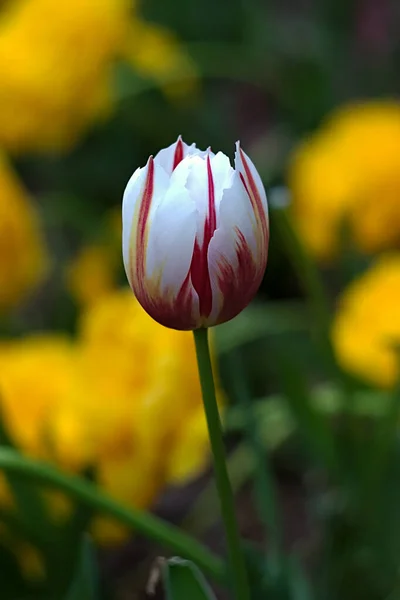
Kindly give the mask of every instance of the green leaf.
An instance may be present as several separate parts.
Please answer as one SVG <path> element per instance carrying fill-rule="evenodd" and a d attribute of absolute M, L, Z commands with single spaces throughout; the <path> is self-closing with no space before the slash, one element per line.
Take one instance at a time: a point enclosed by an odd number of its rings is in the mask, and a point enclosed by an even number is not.
<path fill-rule="evenodd" d="M 22 599 L 26 599 L 34 597 L 41 597 L 40 592 L 42 591 L 39 584 L 36 585 L 25 580 L 15 553 L 11 549 L 11 545 L 8 536 L 2 533 L 2 538 L 0 542 L 0 572 L 1 592 L 0 597 L 5 600 Z"/>
<path fill-rule="evenodd" d="M 290 598 L 293 600 L 312 600 L 313 596 L 310 584 L 304 571 L 299 561 L 295 556 L 291 556 L 288 561 L 287 570 L 288 571 L 287 575 L 288 585 L 290 589 Z"/>
<path fill-rule="evenodd" d="M 283 397 L 277 396 L 271 396 L 254 404 L 255 417 L 259 422 L 261 441 L 267 451 L 273 452 L 290 437 L 295 430 L 295 421 Z M 213 479 L 211 479 L 192 506 L 182 524 L 185 529 L 198 536 L 214 524 L 218 519 L 218 513 L 215 508 L 218 504 L 218 497 Z M 230 453 L 227 460 L 230 480 L 235 493 L 252 477 L 256 466 L 253 453 L 247 442 L 240 442 Z M 236 406 L 228 409 L 225 421 L 225 430 L 230 431 L 245 430 L 246 417 L 242 406 Z"/>
<path fill-rule="evenodd" d="M 200 570 L 193 562 L 176 557 L 167 560 L 162 566 L 162 572 L 166 593 L 167 600 L 204 600 L 215 600 L 215 596 Z M 71 598 L 70 600 L 76 600 Z"/>
<path fill-rule="evenodd" d="M 282 385 L 288 405 L 301 433 L 313 456 L 333 475 L 340 478 L 342 474 L 338 449 L 336 445 L 336 441 L 327 418 L 315 408 L 312 402 L 312 398 L 308 384 L 303 374 L 294 363 L 289 363 L 283 355 L 277 357 L 276 366 L 281 375 Z"/>
<path fill-rule="evenodd" d="M 224 354 L 246 344 L 260 340 L 272 335 L 280 335 L 284 333 L 305 332 L 308 328 L 307 314 L 301 303 L 291 302 L 286 302 L 274 303 L 270 302 L 267 306 L 259 304 L 254 304 L 248 307 L 233 320 L 215 328 L 216 344 L 219 354 Z"/>
<path fill-rule="evenodd" d="M 38 489 L 30 482 L 24 481 L 17 473 L 5 472 L 6 479 L 12 494 L 21 528 L 25 529 L 26 536 L 34 543 L 45 553 L 47 547 L 50 542 L 54 527 L 44 501 Z M 0 446 L 14 448 L 15 446 L 4 423 L 4 420 L 0 410 Z"/>
<path fill-rule="evenodd" d="M 280 570 L 276 569 L 275 559 L 270 554 L 266 555 L 260 551 L 258 547 L 250 543 L 244 545 L 248 573 L 252 594 L 252 598 L 267 600 L 313 600 L 310 583 L 299 561 L 295 555 L 282 555 Z"/>
<path fill-rule="evenodd" d="M 246 416 L 244 429 L 247 443 L 253 454 L 255 467 L 254 474 L 254 488 L 255 504 L 259 517 L 267 533 L 268 547 L 274 559 L 277 573 L 282 567 L 281 563 L 283 558 L 281 517 L 278 508 L 276 493 L 276 488 L 272 471 L 269 454 L 266 450 L 261 434 L 260 422 L 256 417 L 254 410 L 254 405 L 238 353 L 231 353 L 230 358 L 231 381 L 234 391 L 232 395 L 243 409 L 243 412 Z"/>
<path fill-rule="evenodd" d="M 215 524 L 220 517 L 219 513 L 217 509 L 219 499 L 214 480 L 211 479 L 194 502 L 181 524 L 183 529 L 198 537 Z M 235 493 L 242 488 L 244 484 L 248 481 L 254 472 L 255 466 L 253 453 L 246 443 L 240 443 L 229 455 L 227 461 L 229 476 L 232 488 Z"/>
<path fill-rule="evenodd" d="M 82 536 L 85 531 L 88 531 L 93 514 L 93 510 L 91 506 L 80 501 L 76 502 L 72 513 L 66 522 L 57 527 L 53 545 L 56 551 L 52 560 L 48 565 L 48 578 L 54 594 L 59 596 L 63 595 L 71 579 L 72 574 L 75 568 L 76 556 L 82 544 Z M 89 469 L 83 474 L 88 482 L 92 482 L 94 475 L 93 469 Z"/>
<path fill-rule="evenodd" d="M 97 566 L 93 546 L 89 537 L 85 536 L 82 541 L 73 579 L 67 594 L 65 600 L 95 600 L 99 598 L 99 592 Z"/>
<path fill-rule="evenodd" d="M 279 208 L 274 208 L 271 212 L 271 216 L 277 230 L 296 271 L 307 297 L 314 320 L 314 322 L 321 335 L 326 334 L 328 340 L 331 318 L 331 314 L 329 302 L 327 294 L 319 273 L 317 266 L 299 238 L 296 231 L 291 222 L 290 215 L 287 210 Z"/>
<path fill-rule="evenodd" d="M 0 468 L 8 473 L 18 474 L 22 478 L 63 491 L 75 500 L 91 506 L 95 510 L 111 517 L 158 542 L 164 546 L 191 558 L 205 570 L 212 577 L 222 582 L 226 581 L 226 568 L 224 562 L 205 547 L 199 542 L 176 527 L 147 512 L 132 507 L 128 509 L 105 494 L 97 487 L 81 478 L 65 474 L 46 463 L 25 457 L 10 449 L 0 447 Z"/>

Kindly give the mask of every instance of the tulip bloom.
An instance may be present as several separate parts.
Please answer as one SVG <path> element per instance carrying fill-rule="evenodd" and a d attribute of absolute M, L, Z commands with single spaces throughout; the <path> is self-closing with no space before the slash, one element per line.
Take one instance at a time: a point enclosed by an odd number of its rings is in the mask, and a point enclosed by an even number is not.
<path fill-rule="evenodd" d="M 220 152 L 199 151 L 194 144 L 189 146 L 179 137 L 176 143 L 149 158 L 146 166 L 135 171 L 128 183 L 123 198 L 123 257 L 127 277 L 137 299 L 149 315 L 164 326 L 180 330 L 189 330 L 216 325 L 230 320 L 245 308 L 257 291 L 263 277 L 267 261 L 269 233 L 267 198 L 260 177 L 251 161 L 237 143 L 234 170 L 227 156 Z"/>

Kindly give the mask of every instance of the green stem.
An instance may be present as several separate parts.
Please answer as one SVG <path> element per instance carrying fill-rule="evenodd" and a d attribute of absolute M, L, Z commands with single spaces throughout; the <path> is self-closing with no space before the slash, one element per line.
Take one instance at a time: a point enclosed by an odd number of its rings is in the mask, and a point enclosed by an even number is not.
<path fill-rule="evenodd" d="M 234 596 L 239 600 L 250 600 L 250 595 L 245 564 L 241 546 L 241 542 L 235 512 L 235 504 L 226 464 L 226 459 L 221 425 L 216 398 L 208 341 L 208 330 L 204 329 L 194 330 L 194 335 L 200 379 L 204 405 L 213 457 L 215 475 L 226 537 L 231 580 Z"/>
<path fill-rule="evenodd" d="M 211 528 L 218 519 L 215 511 L 215 507 L 218 502 L 218 493 L 212 480 L 207 483 L 207 484 L 199 496 L 195 501 L 181 524 L 185 530 L 189 530 L 192 535 L 202 535 L 206 530 Z M 231 452 L 228 458 L 228 468 L 232 489 L 234 493 L 242 488 L 245 483 L 250 479 L 254 472 L 255 468 L 253 454 L 247 444 L 241 443 Z"/>
<path fill-rule="evenodd" d="M 67 475 L 44 463 L 24 457 L 14 450 L 4 448 L 0 450 L 0 468 L 7 472 L 15 473 L 24 478 L 59 489 L 83 503 L 104 514 L 114 518 L 123 524 L 151 538 L 163 546 L 196 563 L 212 577 L 219 581 L 225 581 L 225 568 L 223 562 L 197 541 L 173 526 L 148 513 L 132 508 L 128 509 L 120 505 L 101 491 L 95 486 L 78 477 Z"/>

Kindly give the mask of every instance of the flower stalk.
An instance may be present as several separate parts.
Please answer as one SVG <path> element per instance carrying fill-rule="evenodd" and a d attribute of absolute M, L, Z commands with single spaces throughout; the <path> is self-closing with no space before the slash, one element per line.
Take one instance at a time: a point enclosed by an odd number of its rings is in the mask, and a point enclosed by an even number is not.
<path fill-rule="evenodd" d="M 200 380 L 203 398 L 204 406 L 213 458 L 214 470 L 226 538 L 231 586 L 236 600 L 250 600 L 250 595 L 244 558 L 235 511 L 235 504 L 226 464 L 226 459 L 221 424 L 216 397 L 208 340 L 208 329 L 203 328 L 193 331 L 194 335 Z"/>

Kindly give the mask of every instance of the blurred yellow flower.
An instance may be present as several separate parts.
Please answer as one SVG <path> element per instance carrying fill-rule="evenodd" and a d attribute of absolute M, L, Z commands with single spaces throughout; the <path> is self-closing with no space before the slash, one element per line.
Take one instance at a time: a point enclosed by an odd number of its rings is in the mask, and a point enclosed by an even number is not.
<path fill-rule="evenodd" d="M 106 215 L 104 221 L 104 233 L 98 242 L 84 246 L 73 260 L 66 266 L 66 284 L 69 292 L 79 305 L 85 308 L 116 289 L 119 275 L 122 270 L 122 257 L 121 253 L 122 233 L 121 212 L 119 208 L 110 210 Z"/>
<path fill-rule="evenodd" d="M 106 215 L 104 221 L 104 234 L 98 242 L 84 246 L 73 260 L 66 266 L 66 283 L 68 290 L 77 303 L 84 307 L 97 301 L 117 288 L 118 276 L 122 269 L 122 257 L 121 253 L 122 235 L 121 208 L 110 210 Z"/>
<path fill-rule="evenodd" d="M 365 380 L 382 387 L 389 387 L 395 384 L 399 376 L 400 314 L 400 253 L 381 256 L 373 267 L 348 287 L 340 300 L 332 331 L 332 338 L 338 359 L 344 368 Z"/>
<path fill-rule="evenodd" d="M 29 198 L 4 155 L 0 155 L 0 313 L 18 304 L 38 283 L 44 275 L 47 265 L 47 259 L 38 221 L 38 217 Z"/>
<path fill-rule="evenodd" d="M 352 243 L 363 252 L 368 253 L 399 246 L 400 239 L 400 103 L 393 101 L 371 101 L 345 106 L 334 112 L 316 133 L 298 147 L 289 168 L 288 181 L 293 196 L 292 215 L 300 235 L 311 252 L 321 259 L 329 260 L 339 253 L 343 228 L 348 228 Z"/>
<path fill-rule="evenodd" d="M 131 21 L 129 34 L 127 38 L 124 55 L 133 68 L 143 75 L 151 77 L 158 81 L 167 95 L 173 99 L 193 92 L 196 88 L 196 73 L 193 62 L 183 51 L 175 36 L 169 31 L 159 25 L 151 24 L 136 18 Z"/>
<path fill-rule="evenodd" d="M 68 265 L 66 274 L 67 282 L 67 286 L 74 299 L 82 306 L 87 306 L 99 300 L 101 297 L 106 295 L 116 287 L 117 279 L 116 275 L 118 263 L 114 254 L 110 248 L 106 245 L 98 244 L 84 246 L 72 263 Z"/>
<path fill-rule="evenodd" d="M 187 480 L 193 472 L 199 472 L 203 471 L 207 463 L 209 446 L 207 425 L 205 416 L 203 406 L 199 406 L 192 411 L 181 427 L 177 428 L 167 459 L 167 468 L 166 477 L 169 483 L 177 485 Z"/>
<path fill-rule="evenodd" d="M 24 451 L 33 456 L 46 459 L 69 471 L 78 472 L 89 466 L 94 466 L 99 486 L 125 505 L 145 508 L 150 506 L 162 488 L 169 483 L 180 483 L 194 476 L 205 467 L 208 457 L 208 439 L 197 372 L 194 346 L 191 333 L 165 329 L 156 324 L 137 303 L 129 289 L 121 289 L 107 295 L 88 307 L 83 317 L 76 342 L 71 342 L 59 336 L 39 336 L 3 343 L 0 347 L 0 406 L 11 434 Z M 126 535 L 125 529 L 109 519 L 97 518 L 94 523 L 95 536 L 103 543 L 116 542 Z"/>
<path fill-rule="evenodd" d="M 0 347 L 0 403 L 2 416 L 13 439 L 22 450 L 31 455 L 41 458 L 49 458 L 53 452 L 51 445 L 51 418 L 58 406 L 68 401 L 73 381 L 75 355 L 72 343 L 62 336 L 39 334 L 19 340 L 2 343 Z"/>
<path fill-rule="evenodd" d="M 190 333 L 169 330 L 161 327 L 150 318 L 132 296 L 128 288 L 115 291 L 88 310 L 82 321 L 81 334 L 82 368 L 87 377 L 96 387 L 95 398 L 112 398 L 113 410 L 126 423 L 133 417 L 140 431 L 149 441 L 149 450 L 156 451 L 159 462 L 162 455 L 162 470 L 172 471 L 169 462 L 169 454 L 182 438 L 182 433 L 191 419 L 196 420 L 202 407 L 202 400 L 193 341 Z M 186 472 L 188 476 L 200 466 L 200 459 L 194 455 L 193 463 L 187 464 Z M 111 411 L 109 405 L 104 414 L 106 425 Z M 203 441 L 208 440 L 205 426 L 203 430 Z M 207 448 L 203 447 L 203 466 Z M 110 458 L 110 452 L 105 450 L 105 458 Z M 94 409 L 98 412 L 98 401 Z M 186 455 L 186 463 L 190 462 Z M 120 448 L 119 441 L 116 446 Z"/>
<path fill-rule="evenodd" d="M 45 578 L 45 570 L 43 558 L 37 548 L 30 544 L 25 542 L 14 543 L 11 540 L 10 549 L 14 551 L 15 556 L 20 565 L 24 577 L 31 581 L 43 581 Z"/>
<path fill-rule="evenodd" d="M 83 132 L 93 121 L 106 117 L 113 110 L 114 102 L 112 84 L 113 68 L 117 60 L 125 60 L 145 75 L 163 84 L 168 77 L 185 76 L 193 79 L 195 71 L 193 66 L 171 34 L 144 22 L 133 12 L 131 0 L 72 0 L 68 2 L 56 2 L 52 0 L 14 0 L 3 7 L 0 18 L 0 144 L 12 151 L 60 150 L 72 146 Z"/>

